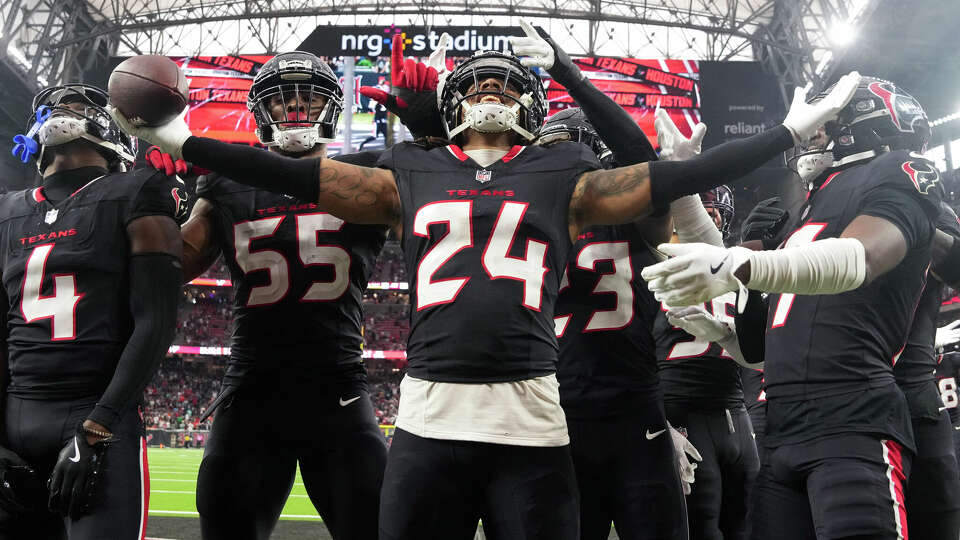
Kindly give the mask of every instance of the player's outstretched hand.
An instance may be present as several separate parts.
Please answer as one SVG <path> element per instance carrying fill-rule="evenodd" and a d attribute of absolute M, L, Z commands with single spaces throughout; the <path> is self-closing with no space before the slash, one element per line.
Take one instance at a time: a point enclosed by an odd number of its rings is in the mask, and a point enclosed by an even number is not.
<path fill-rule="evenodd" d="M 723 248 L 703 243 L 660 244 L 657 249 L 662 253 L 673 258 L 647 267 L 642 270 L 641 275 L 648 283 L 648 287 L 657 300 L 674 307 L 688 306 L 701 304 L 727 292 L 738 292 L 738 311 L 742 312 L 747 296 L 746 288 L 734 275 L 735 270 L 750 257 L 750 250 L 739 247 Z"/>
<path fill-rule="evenodd" d="M 77 427 L 76 433 L 60 452 L 49 482 L 49 494 L 48 507 L 52 511 L 75 520 L 86 514 L 91 509 L 99 480 L 103 473 L 103 465 L 106 451 L 114 439 L 105 439 L 89 444 L 81 422 Z"/>
<path fill-rule="evenodd" d="M 0 447 L 0 510 L 10 515 L 19 515 L 37 512 L 45 508 L 46 489 L 40 477 L 32 467 L 16 453 L 4 447 Z"/>
<path fill-rule="evenodd" d="M 145 153 L 146 162 L 154 169 L 162 172 L 168 176 L 181 175 L 185 175 L 189 172 L 190 168 L 186 161 L 179 159 L 175 160 L 170 154 L 164 153 L 158 146 L 151 146 Z"/>
<path fill-rule="evenodd" d="M 813 85 L 809 84 L 802 88 L 796 88 L 791 106 L 783 123 L 792 133 L 797 144 L 810 140 L 816 133 L 819 127 L 823 126 L 826 122 L 835 120 L 839 112 L 852 98 L 859 84 L 861 77 L 857 71 L 853 71 L 840 78 L 831 91 L 823 98 L 814 103 L 807 103 L 808 94 Z"/>
<path fill-rule="evenodd" d="M 790 215 L 789 211 L 778 206 L 782 200 L 778 197 L 773 197 L 758 203 L 744 221 L 741 227 L 741 238 L 742 242 L 753 241 L 761 241 L 765 250 L 776 249 L 783 241 L 787 231 L 786 225 L 789 221 Z"/>
<path fill-rule="evenodd" d="M 692 486 L 695 480 L 695 471 L 697 467 L 697 462 L 702 461 L 702 457 L 698 451 L 686 437 L 672 426 L 667 424 L 674 447 L 678 465 L 683 491 L 685 495 L 689 495 L 692 490 Z"/>
<path fill-rule="evenodd" d="M 713 342 L 719 342 L 728 339 L 733 333 L 732 326 L 720 320 L 707 311 L 702 305 L 696 305 L 669 309 L 666 314 L 667 319 L 670 324 L 682 329 L 700 341 Z"/>
<path fill-rule="evenodd" d="M 394 35 L 391 48 L 391 80 L 392 88 L 390 94 L 376 87 L 363 86 L 359 90 L 360 94 L 380 103 L 390 112 L 398 117 L 415 138 L 430 137 L 446 137 L 446 133 L 437 103 L 437 92 L 440 76 L 446 73 L 446 63 L 445 54 L 451 38 L 448 33 L 441 34 L 438 47 L 430 56 L 426 64 L 403 56 L 403 39 L 401 35 Z"/>
<path fill-rule="evenodd" d="M 526 36 L 514 36 L 508 38 L 516 55 L 520 58 L 521 64 L 528 67 L 540 67 L 547 70 L 556 81 L 566 87 L 575 84 L 583 79 L 582 73 L 565 51 L 559 47 L 546 31 L 541 28 L 536 28 L 530 23 L 522 19 L 518 22 Z"/>
<path fill-rule="evenodd" d="M 956 328 L 960 325 L 960 319 L 940 328 L 937 328 L 935 338 L 935 348 L 940 349 L 947 345 L 960 341 L 960 329 Z"/>
<path fill-rule="evenodd" d="M 707 129 L 705 124 L 699 123 L 693 128 L 691 138 L 687 138 L 683 135 L 665 110 L 658 105 L 655 114 L 654 126 L 657 133 L 658 144 L 661 148 L 660 159 L 671 161 L 679 161 L 689 159 L 700 153 L 702 141 Z"/>
<path fill-rule="evenodd" d="M 192 135 L 185 119 L 187 108 L 181 114 L 163 125 L 154 127 L 144 126 L 137 127 L 130 123 L 122 113 L 112 105 L 108 105 L 107 110 L 123 131 L 130 135 L 147 141 L 157 146 L 165 153 L 169 154 L 175 159 L 182 159 L 182 147 L 188 138 Z"/>

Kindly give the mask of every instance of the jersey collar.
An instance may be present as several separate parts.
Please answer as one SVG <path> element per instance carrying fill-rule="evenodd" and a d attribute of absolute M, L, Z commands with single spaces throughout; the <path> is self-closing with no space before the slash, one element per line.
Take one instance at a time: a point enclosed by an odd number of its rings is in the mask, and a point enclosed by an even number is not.
<path fill-rule="evenodd" d="M 453 156 L 461 162 L 465 162 L 471 159 L 458 145 L 450 144 L 446 148 Z M 503 163 L 508 163 L 518 156 L 526 147 L 519 145 L 514 145 L 499 161 Z"/>

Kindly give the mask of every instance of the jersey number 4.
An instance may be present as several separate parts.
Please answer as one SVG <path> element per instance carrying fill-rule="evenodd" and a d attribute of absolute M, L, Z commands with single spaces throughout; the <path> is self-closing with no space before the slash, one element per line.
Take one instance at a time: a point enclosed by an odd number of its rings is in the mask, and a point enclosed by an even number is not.
<path fill-rule="evenodd" d="M 351 258 L 349 253 L 340 246 L 319 244 L 317 234 L 321 232 L 337 232 L 343 227 L 344 221 L 325 212 L 295 215 L 298 244 L 298 253 L 301 264 L 305 267 L 316 265 L 328 265 L 334 269 L 334 278 L 328 282 L 313 282 L 301 298 L 302 302 L 319 302 L 339 299 L 348 289 Z M 273 236 L 286 216 L 279 216 L 234 224 L 234 240 L 235 256 L 237 263 L 246 274 L 256 271 L 267 270 L 269 278 L 268 284 L 251 288 L 246 304 L 249 307 L 273 304 L 284 298 L 289 290 L 290 282 L 288 261 L 283 254 L 275 250 L 265 249 L 253 251 L 250 247 L 252 241 Z"/>
<path fill-rule="evenodd" d="M 796 230 L 788 239 L 784 245 L 785 248 L 794 247 L 813 242 L 827 226 L 827 223 L 808 223 Z M 771 325 L 771 330 L 785 325 L 794 300 L 796 295 L 792 293 L 782 293 L 779 297 L 776 307 Z"/>
<path fill-rule="evenodd" d="M 76 339 L 76 307 L 83 294 L 78 294 L 74 274 L 53 274 L 53 296 L 42 296 L 41 291 L 46 263 L 55 244 L 46 244 L 34 248 L 28 259 L 25 272 L 21 297 L 21 313 L 26 324 L 45 319 L 51 319 L 51 339 L 56 342 Z"/>

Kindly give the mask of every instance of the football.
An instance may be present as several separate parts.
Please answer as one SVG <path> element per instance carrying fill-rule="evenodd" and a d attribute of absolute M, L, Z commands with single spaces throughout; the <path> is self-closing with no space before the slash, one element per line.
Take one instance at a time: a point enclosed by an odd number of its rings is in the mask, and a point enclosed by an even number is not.
<path fill-rule="evenodd" d="M 169 58 L 157 55 L 142 55 L 127 59 L 118 65 L 111 74 L 108 84 L 108 90 L 110 101 L 123 115 L 136 125 L 156 126 L 164 124 L 179 114 L 187 104 L 188 83 L 182 70 Z"/>

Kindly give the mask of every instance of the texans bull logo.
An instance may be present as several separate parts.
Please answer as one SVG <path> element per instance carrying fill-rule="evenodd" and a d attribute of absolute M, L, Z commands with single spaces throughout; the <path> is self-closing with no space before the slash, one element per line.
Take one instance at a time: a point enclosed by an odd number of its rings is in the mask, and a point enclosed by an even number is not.
<path fill-rule="evenodd" d="M 926 119 L 926 115 L 916 100 L 909 96 L 895 93 L 895 88 L 892 84 L 885 82 L 873 82 L 868 87 L 869 91 L 883 100 L 894 124 L 901 131 L 911 133 L 915 132 L 914 125 L 919 121 Z"/>
<path fill-rule="evenodd" d="M 929 194 L 930 189 L 934 187 L 940 183 L 939 171 L 929 162 L 921 161 L 909 161 L 902 164 L 901 168 L 907 174 L 911 181 L 918 191 L 924 194 Z"/>
<path fill-rule="evenodd" d="M 188 198 L 184 190 L 180 187 L 176 187 L 171 190 L 171 195 L 175 204 L 175 219 L 180 219 L 186 215 L 188 208 Z"/>

